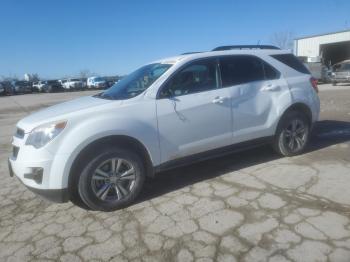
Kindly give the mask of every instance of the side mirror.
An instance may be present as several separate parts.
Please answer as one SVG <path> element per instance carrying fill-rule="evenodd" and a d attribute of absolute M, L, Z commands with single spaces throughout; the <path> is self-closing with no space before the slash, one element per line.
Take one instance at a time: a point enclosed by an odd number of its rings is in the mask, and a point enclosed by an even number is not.
<path fill-rule="evenodd" d="M 170 99 L 174 97 L 174 94 L 172 90 L 168 88 L 165 88 L 167 89 L 161 91 L 160 96 L 161 99 L 167 98 Z"/>

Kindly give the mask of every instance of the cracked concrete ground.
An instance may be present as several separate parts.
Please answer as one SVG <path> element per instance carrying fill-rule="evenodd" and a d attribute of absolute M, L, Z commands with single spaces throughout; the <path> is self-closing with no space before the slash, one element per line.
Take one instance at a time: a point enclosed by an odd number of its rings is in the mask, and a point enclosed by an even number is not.
<path fill-rule="evenodd" d="M 33 95 L 0 98 L 0 174 L 2 185 L 0 189 L 0 261 L 175 261 L 350 261 L 350 86 L 334 87 L 321 86 L 320 96 L 322 105 L 321 120 L 316 126 L 308 152 L 301 156 L 290 158 L 279 158 L 268 146 L 208 161 L 160 174 L 153 180 L 147 181 L 144 191 L 135 204 L 126 209 L 108 213 L 86 211 L 70 204 L 55 204 L 42 200 L 30 192 L 15 179 L 8 176 L 6 157 L 11 153 L 10 140 L 16 121 L 37 108 L 88 93 Z"/>

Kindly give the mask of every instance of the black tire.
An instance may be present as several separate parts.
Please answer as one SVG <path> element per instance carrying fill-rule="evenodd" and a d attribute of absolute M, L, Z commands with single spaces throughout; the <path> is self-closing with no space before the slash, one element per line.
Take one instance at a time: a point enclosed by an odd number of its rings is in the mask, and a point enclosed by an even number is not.
<path fill-rule="evenodd" d="M 79 178 L 78 187 L 78 191 L 81 198 L 88 207 L 93 210 L 108 211 L 113 211 L 127 206 L 131 204 L 139 194 L 142 189 L 145 180 L 146 174 L 145 168 L 143 162 L 139 156 L 133 152 L 125 149 L 110 147 L 104 147 L 99 150 L 89 157 L 87 159 L 87 165 L 83 168 Z M 112 182 L 112 178 L 107 182 L 102 180 L 100 183 L 102 184 L 100 188 L 96 189 L 98 180 L 93 180 L 93 176 L 95 177 L 98 168 L 104 167 L 105 165 L 109 166 L 109 161 L 116 161 L 115 159 L 123 160 L 121 161 L 126 164 L 133 170 L 132 177 L 133 175 L 134 180 L 121 180 Z M 108 183 L 110 189 L 103 192 L 109 191 L 103 200 L 98 195 Z M 123 190 L 120 190 L 121 183 L 132 183 L 126 187 L 130 187 L 127 193 L 121 191 L 125 190 L 125 186 L 125 184 L 122 186 Z M 119 185 L 119 195 L 117 191 Z M 122 195 L 120 199 L 120 194 Z"/>
<path fill-rule="evenodd" d="M 294 156 L 303 153 L 308 143 L 310 134 L 310 122 L 308 118 L 303 113 L 296 111 L 291 111 L 285 114 L 279 123 L 274 139 L 273 146 L 276 152 L 284 156 Z M 303 130 L 303 133 L 300 131 Z M 295 125 L 295 129 L 293 128 Z"/>
<path fill-rule="evenodd" d="M 78 188 L 75 188 L 74 190 L 70 192 L 70 201 L 75 205 L 85 210 L 90 210 L 92 209 L 88 206 L 86 204 L 82 199 L 78 191 Z"/>

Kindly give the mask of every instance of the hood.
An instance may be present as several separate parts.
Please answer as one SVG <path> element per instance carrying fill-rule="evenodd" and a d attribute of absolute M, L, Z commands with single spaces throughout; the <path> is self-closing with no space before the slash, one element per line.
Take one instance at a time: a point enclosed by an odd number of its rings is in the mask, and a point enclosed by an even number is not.
<path fill-rule="evenodd" d="M 42 124 L 62 120 L 66 120 L 69 118 L 69 114 L 75 113 L 82 110 L 107 104 L 114 102 L 111 100 L 102 99 L 90 96 L 86 96 L 88 97 L 83 97 L 62 103 L 49 107 L 34 113 L 30 115 L 19 121 L 17 125 L 21 128 L 27 133 L 29 132 L 34 128 Z"/>

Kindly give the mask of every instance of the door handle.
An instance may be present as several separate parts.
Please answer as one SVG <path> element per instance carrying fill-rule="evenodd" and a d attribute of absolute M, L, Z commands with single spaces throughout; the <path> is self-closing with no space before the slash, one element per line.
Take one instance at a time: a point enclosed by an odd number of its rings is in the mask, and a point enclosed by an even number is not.
<path fill-rule="evenodd" d="M 226 97 L 216 96 L 218 97 L 215 97 L 212 101 L 212 103 L 217 104 L 221 104 L 225 101 Z"/>
<path fill-rule="evenodd" d="M 259 90 L 264 91 L 276 91 L 280 90 L 280 86 L 271 84 L 269 84 L 264 86 Z"/>

